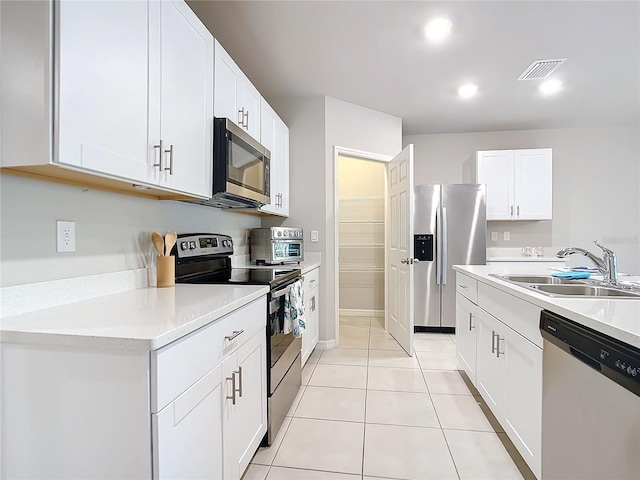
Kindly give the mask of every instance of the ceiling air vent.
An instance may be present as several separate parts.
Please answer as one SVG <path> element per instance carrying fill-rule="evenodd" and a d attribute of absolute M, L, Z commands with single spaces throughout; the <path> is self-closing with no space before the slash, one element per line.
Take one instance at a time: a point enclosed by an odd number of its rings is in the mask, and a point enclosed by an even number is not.
<path fill-rule="evenodd" d="M 563 63 L 568 59 L 565 58 L 563 59 L 537 60 L 532 63 L 520 76 L 517 80 L 538 80 L 547 78 L 552 73 Z"/>

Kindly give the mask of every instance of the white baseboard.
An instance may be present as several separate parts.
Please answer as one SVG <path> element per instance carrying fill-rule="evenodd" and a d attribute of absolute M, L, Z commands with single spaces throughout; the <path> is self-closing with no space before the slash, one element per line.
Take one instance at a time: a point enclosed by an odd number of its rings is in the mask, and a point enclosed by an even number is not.
<path fill-rule="evenodd" d="M 350 316 L 373 317 L 384 317 L 385 313 L 384 310 L 377 310 L 355 309 L 339 309 L 339 315 Z"/>
<path fill-rule="evenodd" d="M 334 338 L 330 340 L 324 341 L 318 341 L 316 348 L 322 349 L 324 350 L 328 349 L 332 349 L 336 347 L 336 343 Z"/>

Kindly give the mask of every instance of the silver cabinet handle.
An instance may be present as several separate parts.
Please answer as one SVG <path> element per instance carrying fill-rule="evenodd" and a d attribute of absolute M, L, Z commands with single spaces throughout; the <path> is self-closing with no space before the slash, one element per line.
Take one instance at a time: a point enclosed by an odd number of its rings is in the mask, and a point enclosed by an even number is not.
<path fill-rule="evenodd" d="M 244 107 L 238 110 L 238 125 L 242 127 L 244 126 L 244 111 L 245 111 Z"/>
<path fill-rule="evenodd" d="M 514 209 L 512 205 L 510 208 L 510 216 L 513 217 L 513 213 Z"/>
<path fill-rule="evenodd" d="M 496 336 L 495 331 L 492 331 L 492 353 L 494 353 L 496 352 L 495 341 Z"/>
<path fill-rule="evenodd" d="M 467 290 L 468 288 L 468 286 L 462 284 L 458 284 L 458 286 L 462 289 Z"/>
<path fill-rule="evenodd" d="M 239 398 L 243 396 L 243 383 L 242 370 L 242 366 L 239 366 L 239 368 L 237 372 L 238 373 L 239 383 L 239 389 L 237 390 L 239 394 Z"/>
<path fill-rule="evenodd" d="M 505 340 L 503 337 L 502 340 L 498 334 L 497 336 L 496 334 L 497 339 L 496 344 L 496 355 L 498 359 L 502 353 L 503 356 L 505 352 L 500 352 L 500 343 L 501 339 L 503 342 Z"/>
<path fill-rule="evenodd" d="M 175 145 L 171 144 L 168 150 L 165 150 L 165 153 L 169 153 L 169 168 L 164 167 L 164 170 L 168 170 L 170 175 L 173 175 L 173 162 L 174 146 Z"/>
<path fill-rule="evenodd" d="M 246 121 L 245 125 L 244 125 L 247 130 L 249 129 L 249 111 L 247 110 L 244 115 L 246 119 Z"/>
<path fill-rule="evenodd" d="M 317 280 L 315 279 L 310 280 L 310 286 L 314 284 Z"/>
<path fill-rule="evenodd" d="M 161 138 L 158 145 L 154 145 L 154 149 L 159 149 L 159 153 L 158 162 L 153 164 L 154 167 L 159 167 L 160 172 L 161 171 L 163 170 L 162 165 L 162 160 L 164 153 L 163 145 L 163 141 Z"/>
<path fill-rule="evenodd" d="M 234 330 L 231 335 L 223 337 L 227 340 L 231 341 L 240 335 L 245 331 L 243 330 L 236 331 Z"/>
<path fill-rule="evenodd" d="M 520 208 L 518 204 L 517 209 L 517 216 L 519 219 L 520 213 Z"/>
<path fill-rule="evenodd" d="M 237 390 L 236 391 L 236 386 L 235 371 L 233 371 L 231 377 L 226 377 L 227 380 L 231 380 L 232 384 L 232 387 L 231 396 L 227 396 L 226 398 L 232 400 L 232 404 L 235 405 L 236 403 L 236 399 L 235 394 Z"/>
<path fill-rule="evenodd" d="M 469 316 L 469 331 L 470 331 L 476 327 L 472 325 L 472 321 L 473 315 L 470 311 Z"/>

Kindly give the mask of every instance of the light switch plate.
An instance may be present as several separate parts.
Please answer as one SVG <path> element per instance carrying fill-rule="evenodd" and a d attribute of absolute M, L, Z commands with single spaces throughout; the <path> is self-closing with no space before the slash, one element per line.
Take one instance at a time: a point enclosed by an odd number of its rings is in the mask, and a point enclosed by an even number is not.
<path fill-rule="evenodd" d="M 498 232 L 491 232 L 491 241 L 498 241 Z"/>
<path fill-rule="evenodd" d="M 312 243 L 317 243 L 318 241 L 318 231 L 316 230 L 311 230 L 310 234 L 310 238 Z"/>
<path fill-rule="evenodd" d="M 503 240 L 505 241 L 509 241 L 510 239 L 510 233 L 509 231 L 505 231 L 503 234 Z"/>

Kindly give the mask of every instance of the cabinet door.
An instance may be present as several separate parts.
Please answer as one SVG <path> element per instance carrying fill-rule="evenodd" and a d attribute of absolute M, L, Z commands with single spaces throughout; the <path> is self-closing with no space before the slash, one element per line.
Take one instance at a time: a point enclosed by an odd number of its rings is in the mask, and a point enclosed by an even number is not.
<path fill-rule="evenodd" d="M 289 130 L 287 126 L 279 117 L 276 124 L 276 150 L 278 153 L 277 166 L 278 184 L 278 188 L 280 195 L 280 199 L 279 203 L 280 207 L 278 213 L 283 216 L 289 216 Z"/>
<path fill-rule="evenodd" d="M 552 149 L 529 149 L 527 150 L 516 150 L 514 155 L 514 199 L 516 219 L 529 220 L 541 220 L 552 219 Z"/>
<path fill-rule="evenodd" d="M 271 204 L 261 207 L 261 211 L 287 217 L 289 212 L 288 199 L 289 157 L 289 132 L 288 128 L 263 98 L 262 100 L 260 124 L 261 126 L 261 143 L 271 152 L 270 173 L 270 188 Z"/>
<path fill-rule="evenodd" d="M 277 213 L 279 209 L 279 191 L 278 154 L 276 147 L 276 129 L 277 115 L 266 101 L 263 99 L 261 103 L 261 118 L 260 131 L 261 144 L 270 151 L 271 156 L 270 161 L 270 195 L 271 203 L 260 208 L 261 211 L 269 213 Z"/>
<path fill-rule="evenodd" d="M 174 401 L 158 413 L 152 415 L 154 479 L 222 479 L 222 398 L 221 367 L 218 365 Z"/>
<path fill-rule="evenodd" d="M 307 293 L 305 290 L 306 316 L 306 328 L 302 335 L 302 365 L 304 365 L 313 351 L 318 342 L 319 333 L 318 291 L 320 290 L 316 287 L 311 289 Z"/>
<path fill-rule="evenodd" d="M 54 161 L 135 181 L 146 182 L 148 153 L 147 135 L 148 95 L 149 14 L 147 2 L 68 1 L 55 3 L 57 23 L 56 73 L 57 77 L 57 140 L 55 144 Z"/>
<path fill-rule="evenodd" d="M 503 410 L 504 418 L 501 422 L 506 432 L 537 478 L 541 478 L 541 430 L 542 408 L 542 349 L 509 328 L 503 328 L 504 336 L 500 334 L 500 348 L 505 354 L 501 359 L 503 363 L 503 384 L 509 387 L 504 389 L 504 406 Z"/>
<path fill-rule="evenodd" d="M 223 362 L 223 378 L 226 384 L 225 389 L 223 413 L 224 449 L 224 479 L 240 479 L 266 432 L 267 424 L 266 355 L 266 330 L 261 330 L 245 343 L 233 355 Z M 234 375 L 236 391 L 232 390 Z"/>
<path fill-rule="evenodd" d="M 243 74 L 239 68 L 217 40 L 215 40 L 214 97 L 214 116 L 220 118 L 228 118 L 238 125 L 242 125 L 243 121 L 242 115 L 240 111 L 240 104 Z"/>
<path fill-rule="evenodd" d="M 243 73 L 242 78 L 240 103 L 241 109 L 244 108 L 244 116 L 243 127 L 256 141 L 260 142 L 261 140 L 260 133 L 261 135 L 261 95 L 254 85 L 250 81 Z"/>
<path fill-rule="evenodd" d="M 165 185 L 173 189 L 205 197 L 211 197 L 212 175 L 213 96 L 213 62 L 214 48 L 213 37 L 184 1 L 161 2 L 161 68 L 159 129 L 150 129 L 150 142 L 157 144 L 163 139 L 162 165 L 163 171 L 168 172 Z"/>
<path fill-rule="evenodd" d="M 500 334 L 501 329 L 501 325 L 495 318 L 478 308 L 477 311 L 477 359 L 476 368 L 477 388 L 487 404 L 499 421 L 501 419 L 500 410 L 502 406 L 502 360 L 497 354 L 497 339 Z"/>
<path fill-rule="evenodd" d="M 513 164 L 514 154 L 513 150 L 499 150 L 495 151 L 486 151 L 478 152 L 477 157 L 477 183 L 487 185 L 487 220 L 509 220 L 514 218 L 514 196 L 513 173 Z"/>
<path fill-rule="evenodd" d="M 477 306 L 460 294 L 456 294 L 456 345 L 458 364 L 466 373 L 475 386 L 477 382 L 476 373 L 476 355 L 477 351 L 476 347 L 477 315 Z"/>

